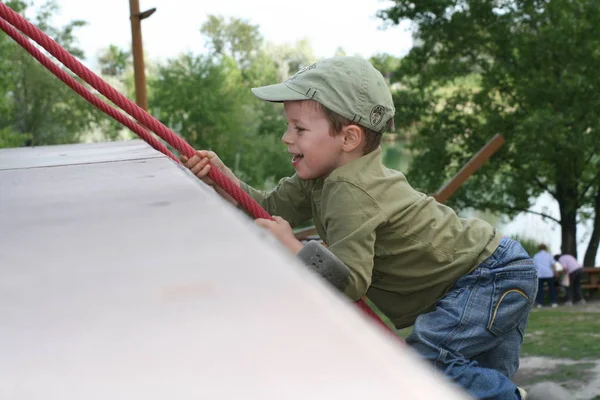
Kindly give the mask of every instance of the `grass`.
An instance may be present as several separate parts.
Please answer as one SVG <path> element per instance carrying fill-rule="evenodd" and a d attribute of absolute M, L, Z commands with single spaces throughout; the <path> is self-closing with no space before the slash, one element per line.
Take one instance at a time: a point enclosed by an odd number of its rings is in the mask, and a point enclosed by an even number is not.
<path fill-rule="evenodd" d="M 595 374 L 596 362 L 600 354 L 600 302 L 595 302 L 585 307 L 568 307 L 533 309 L 530 316 L 520 356 L 525 357 L 533 356 L 572 360 L 567 362 L 559 360 L 541 368 L 519 370 L 513 379 L 517 385 L 527 388 L 538 382 L 548 381 L 560 384 L 570 392 L 575 393 L 581 388 L 592 383 L 596 378 Z M 405 339 L 414 329 L 410 327 L 398 331 L 398 335 Z M 382 319 L 391 327 L 390 321 L 376 310 Z M 600 400 L 600 394 L 596 394 L 591 400 Z"/>
<path fill-rule="evenodd" d="M 541 356 L 565 358 L 576 360 L 591 358 L 596 359 L 600 353 L 600 314 L 596 312 L 587 312 L 579 311 L 575 308 L 569 309 L 563 308 L 561 309 L 545 309 L 532 311 L 521 351 L 521 356 Z"/>
<path fill-rule="evenodd" d="M 568 308 L 562 307 L 557 309 L 532 310 L 523 344 L 521 350 L 521 356 L 541 356 L 561 358 L 567 358 L 575 360 L 590 359 L 597 359 L 600 354 L 600 312 L 580 311 L 578 307 Z M 398 335 L 405 339 L 411 333 L 413 328 L 409 327 L 398 331 Z M 388 319 L 378 313 L 387 324 L 392 326 Z"/>

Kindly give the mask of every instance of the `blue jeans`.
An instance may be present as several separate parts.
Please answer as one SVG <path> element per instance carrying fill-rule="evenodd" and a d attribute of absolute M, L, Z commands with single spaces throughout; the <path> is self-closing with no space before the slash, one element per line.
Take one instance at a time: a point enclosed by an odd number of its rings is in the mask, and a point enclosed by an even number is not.
<path fill-rule="evenodd" d="M 471 273 L 458 279 L 455 286 L 440 300 L 433 311 L 419 316 L 415 323 L 413 331 L 406 342 L 476 399 L 512 400 L 520 398 L 516 386 L 509 380 L 519 367 L 519 352 L 528 319 L 537 291 L 537 277 L 533 262 L 520 244 L 512 239 L 503 238 L 497 250 Z"/>

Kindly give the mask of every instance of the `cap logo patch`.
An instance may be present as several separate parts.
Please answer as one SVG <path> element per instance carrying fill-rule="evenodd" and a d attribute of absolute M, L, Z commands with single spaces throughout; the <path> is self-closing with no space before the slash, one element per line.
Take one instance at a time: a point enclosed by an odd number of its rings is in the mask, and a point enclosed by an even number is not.
<path fill-rule="evenodd" d="M 312 65 L 306 66 L 302 68 L 287 80 L 293 80 L 299 75 L 309 70 L 315 69 L 317 65 L 318 64 L 314 63 Z"/>
<path fill-rule="evenodd" d="M 381 105 L 376 105 L 372 110 L 370 114 L 370 119 L 371 125 L 376 126 L 381 122 L 385 113 L 385 108 Z"/>

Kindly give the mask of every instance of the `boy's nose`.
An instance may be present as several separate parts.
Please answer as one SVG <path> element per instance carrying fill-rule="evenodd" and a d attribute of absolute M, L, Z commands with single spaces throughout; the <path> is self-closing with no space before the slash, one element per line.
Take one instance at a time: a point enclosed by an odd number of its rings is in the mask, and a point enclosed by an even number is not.
<path fill-rule="evenodd" d="M 291 144 L 292 142 L 292 133 L 291 135 L 289 128 L 284 134 L 281 139 L 283 143 L 287 144 Z"/>

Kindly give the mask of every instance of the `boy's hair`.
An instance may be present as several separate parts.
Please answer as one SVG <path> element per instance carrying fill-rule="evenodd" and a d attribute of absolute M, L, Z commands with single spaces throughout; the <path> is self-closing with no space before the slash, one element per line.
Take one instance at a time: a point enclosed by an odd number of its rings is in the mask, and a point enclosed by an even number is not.
<path fill-rule="evenodd" d="M 542 251 L 543 249 L 544 251 L 547 250 L 547 246 L 544 244 L 539 244 L 538 249 L 538 250 Z"/>
<path fill-rule="evenodd" d="M 330 134 L 335 135 L 340 133 L 344 127 L 354 124 L 361 129 L 363 136 L 363 154 L 365 155 L 370 153 L 379 147 L 383 134 L 354 123 L 351 120 L 340 115 L 332 111 L 318 102 L 315 102 L 324 114 L 330 125 Z"/>
<path fill-rule="evenodd" d="M 557 261 L 558 261 L 561 256 L 561 254 L 555 254 L 554 256 L 554 260 Z"/>

